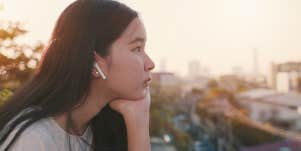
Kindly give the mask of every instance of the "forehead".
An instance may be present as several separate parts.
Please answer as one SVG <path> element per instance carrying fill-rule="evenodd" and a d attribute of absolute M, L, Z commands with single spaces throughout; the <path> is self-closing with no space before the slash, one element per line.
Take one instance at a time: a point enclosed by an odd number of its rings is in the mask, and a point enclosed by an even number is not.
<path fill-rule="evenodd" d="M 137 38 L 147 39 L 146 38 L 146 32 L 143 24 L 139 18 L 138 17 L 134 19 L 128 26 L 119 38 L 121 41 L 125 42 L 129 42 Z"/>

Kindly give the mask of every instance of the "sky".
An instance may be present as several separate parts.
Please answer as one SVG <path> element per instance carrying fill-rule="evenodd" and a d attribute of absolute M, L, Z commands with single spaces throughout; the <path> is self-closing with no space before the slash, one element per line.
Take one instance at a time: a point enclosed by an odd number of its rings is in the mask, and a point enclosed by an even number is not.
<path fill-rule="evenodd" d="M 244 72 L 251 73 L 253 70 L 253 55 L 254 49 L 257 49 L 259 69 L 262 74 L 268 74 L 270 62 L 282 63 L 289 61 L 301 61 L 301 0 L 184 0 L 119 0 L 138 11 L 147 31 L 147 38 L 146 51 L 154 61 L 156 65 L 155 71 L 160 71 L 161 61 L 165 60 L 166 64 L 166 70 L 173 72 L 184 77 L 187 73 L 187 66 L 190 61 L 199 61 L 202 67 L 209 68 L 212 75 L 216 75 L 227 74 L 232 72 L 233 67 L 243 68 Z M 0 19 L 19 21 L 23 23 L 25 28 L 29 31 L 24 37 L 24 42 L 33 43 L 37 41 L 46 42 L 49 38 L 55 22 L 59 15 L 66 6 L 74 1 L 72 0 L 0 0 L 4 8 L 0 12 Z"/>

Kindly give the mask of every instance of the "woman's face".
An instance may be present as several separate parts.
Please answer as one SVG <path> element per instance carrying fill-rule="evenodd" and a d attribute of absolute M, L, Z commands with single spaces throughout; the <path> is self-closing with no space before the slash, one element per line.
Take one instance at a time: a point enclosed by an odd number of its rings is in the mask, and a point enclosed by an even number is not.
<path fill-rule="evenodd" d="M 118 97 L 126 99 L 139 99 L 145 96 L 146 88 L 148 85 L 144 82 L 151 77 L 150 72 L 155 66 L 153 62 L 147 54 L 145 50 L 146 37 L 146 33 L 143 24 L 139 18 L 135 18 L 128 26 L 118 39 L 111 45 L 110 50 L 110 55 L 106 58 L 107 75 L 106 73 L 107 78 L 105 82 L 106 86 Z"/>

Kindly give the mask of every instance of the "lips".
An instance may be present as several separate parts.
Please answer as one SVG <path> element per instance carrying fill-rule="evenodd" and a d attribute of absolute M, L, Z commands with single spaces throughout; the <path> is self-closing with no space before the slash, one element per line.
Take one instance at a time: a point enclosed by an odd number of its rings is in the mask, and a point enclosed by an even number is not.
<path fill-rule="evenodd" d="M 150 84 L 151 80 L 151 78 L 149 78 L 145 80 L 144 83 L 148 85 Z"/>

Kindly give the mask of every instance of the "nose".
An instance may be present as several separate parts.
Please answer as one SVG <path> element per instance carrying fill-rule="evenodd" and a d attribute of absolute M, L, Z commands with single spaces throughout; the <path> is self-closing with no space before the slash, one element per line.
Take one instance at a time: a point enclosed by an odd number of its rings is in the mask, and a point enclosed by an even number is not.
<path fill-rule="evenodd" d="M 145 65 L 145 71 L 150 71 L 154 69 L 155 67 L 155 65 L 151 58 L 147 55 L 146 54 Z"/>

